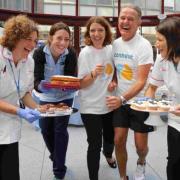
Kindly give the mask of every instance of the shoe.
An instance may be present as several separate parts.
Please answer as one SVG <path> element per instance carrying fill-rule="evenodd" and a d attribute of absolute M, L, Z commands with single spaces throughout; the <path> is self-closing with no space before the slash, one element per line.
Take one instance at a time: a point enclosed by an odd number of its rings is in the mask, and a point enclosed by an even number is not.
<path fill-rule="evenodd" d="M 145 162 L 143 165 L 139 164 L 137 164 L 136 172 L 135 172 L 133 180 L 145 180 L 145 164 L 146 166 Z"/>
<path fill-rule="evenodd" d="M 130 177 L 126 176 L 126 180 L 129 180 L 129 178 Z M 120 180 L 124 180 L 124 176 L 123 178 L 120 178 Z"/>
<path fill-rule="evenodd" d="M 105 157 L 108 164 L 111 168 L 116 168 L 117 166 L 116 160 L 112 157 L 113 158 L 109 158 Z M 108 161 L 111 159 L 114 159 L 113 162 Z"/>

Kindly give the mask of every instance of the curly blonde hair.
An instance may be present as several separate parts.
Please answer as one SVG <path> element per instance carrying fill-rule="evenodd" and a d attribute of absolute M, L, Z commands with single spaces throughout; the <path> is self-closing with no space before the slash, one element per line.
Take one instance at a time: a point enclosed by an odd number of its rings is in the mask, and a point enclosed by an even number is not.
<path fill-rule="evenodd" d="M 0 40 L 0 44 L 5 47 L 12 51 L 15 47 L 17 43 L 19 40 L 28 38 L 32 32 L 36 31 L 38 35 L 39 33 L 38 28 L 36 23 L 32 20 L 27 17 L 26 15 L 20 15 L 22 14 L 15 16 L 14 16 L 7 20 L 4 25 L 4 30 L 2 38 Z"/>

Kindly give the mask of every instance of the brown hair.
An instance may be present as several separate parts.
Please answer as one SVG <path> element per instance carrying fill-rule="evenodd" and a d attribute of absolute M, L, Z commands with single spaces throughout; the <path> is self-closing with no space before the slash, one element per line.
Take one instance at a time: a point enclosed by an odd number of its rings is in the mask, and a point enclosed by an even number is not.
<path fill-rule="evenodd" d="M 105 29 L 106 34 L 105 37 L 103 44 L 103 46 L 105 46 L 109 44 L 111 44 L 112 40 L 112 36 L 111 27 L 109 23 L 104 17 L 100 16 L 94 16 L 96 17 L 91 17 L 88 21 L 86 25 L 86 30 L 84 36 L 85 40 L 85 44 L 89 46 L 92 45 L 93 45 L 93 44 L 90 37 L 90 28 L 91 24 L 96 23 L 97 23 L 104 27 Z"/>
<path fill-rule="evenodd" d="M 64 30 L 68 32 L 68 33 L 71 38 L 71 34 L 70 29 L 68 25 L 62 22 L 57 22 L 59 23 L 55 23 L 55 24 L 51 26 L 49 33 L 49 36 L 53 36 L 56 32 L 56 31 L 60 30 Z M 50 40 L 48 38 L 48 44 L 50 44 Z"/>
<path fill-rule="evenodd" d="M 17 43 L 19 40 L 28 38 L 31 33 L 35 31 L 39 34 L 37 25 L 34 21 L 30 19 L 25 15 L 16 15 L 18 16 L 14 16 L 7 20 L 4 25 L 4 30 L 2 38 L 0 40 L 0 44 L 5 47 L 12 51 L 15 47 Z"/>

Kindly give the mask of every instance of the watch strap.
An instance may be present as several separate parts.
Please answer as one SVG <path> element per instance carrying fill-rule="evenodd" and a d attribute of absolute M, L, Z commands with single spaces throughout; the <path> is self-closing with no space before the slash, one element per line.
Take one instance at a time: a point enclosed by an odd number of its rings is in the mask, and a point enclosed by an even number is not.
<path fill-rule="evenodd" d="M 120 96 L 120 97 L 122 104 L 122 105 L 126 105 L 127 101 L 123 96 Z"/>

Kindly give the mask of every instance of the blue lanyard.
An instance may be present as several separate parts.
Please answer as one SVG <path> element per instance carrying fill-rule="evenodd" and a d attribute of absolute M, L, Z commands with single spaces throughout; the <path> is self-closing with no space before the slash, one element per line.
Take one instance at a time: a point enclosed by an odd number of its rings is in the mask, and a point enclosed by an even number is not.
<path fill-rule="evenodd" d="M 21 99 L 20 94 L 20 69 L 18 72 L 18 79 L 16 80 L 15 76 L 12 65 L 10 60 L 8 59 L 11 69 L 13 76 L 14 81 L 16 86 L 17 92 L 19 99 Z"/>

